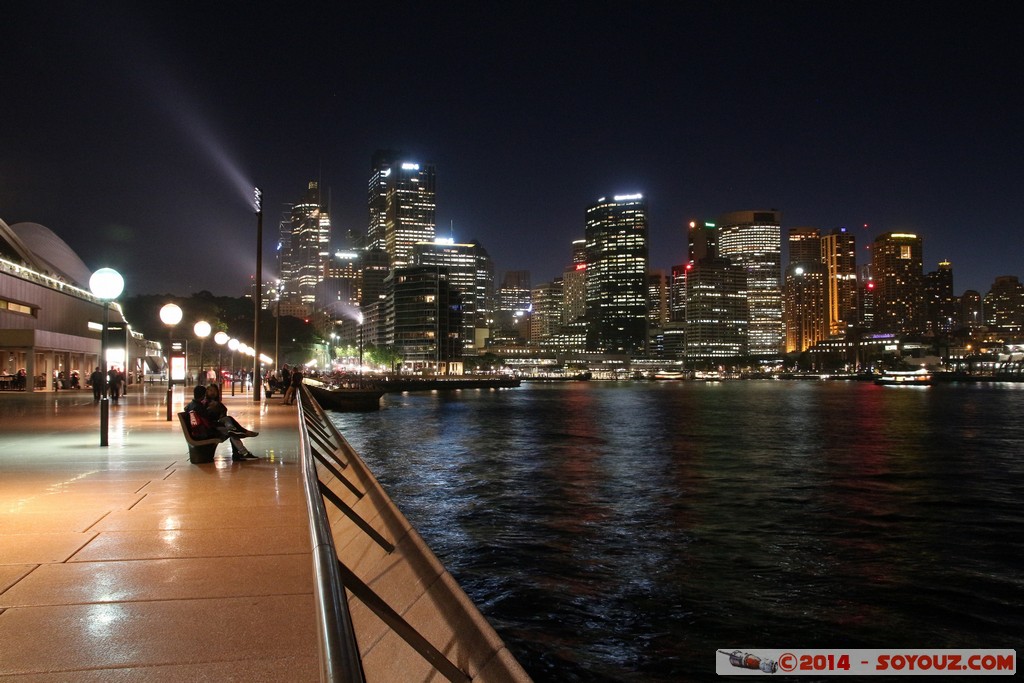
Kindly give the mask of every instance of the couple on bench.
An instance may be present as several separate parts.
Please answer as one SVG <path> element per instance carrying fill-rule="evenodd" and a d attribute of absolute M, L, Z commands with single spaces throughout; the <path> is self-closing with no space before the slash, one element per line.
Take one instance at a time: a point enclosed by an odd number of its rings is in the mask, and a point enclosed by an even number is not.
<path fill-rule="evenodd" d="M 256 437 L 258 433 L 242 427 L 234 418 L 227 415 L 227 409 L 220 400 L 219 386 L 212 384 L 208 387 L 200 385 L 195 387 L 193 400 L 184 408 L 189 418 L 189 431 L 192 438 L 198 440 L 217 438 L 222 440 L 229 439 L 232 447 L 232 461 L 258 460 L 257 456 L 253 455 L 243 444 L 242 439 L 248 437 Z"/>

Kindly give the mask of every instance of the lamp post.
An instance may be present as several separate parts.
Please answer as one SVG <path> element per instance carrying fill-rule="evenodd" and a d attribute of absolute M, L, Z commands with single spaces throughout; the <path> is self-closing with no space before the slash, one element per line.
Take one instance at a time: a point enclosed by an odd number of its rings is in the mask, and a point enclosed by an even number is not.
<path fill-rule="evenodd" d="M 214 340 L 218 347 L 217 384 L 222 393 L 222 353 L 223 347 L 229 339 L 228 335 L 223 331 L 218 331 L 214 336 Z"/>
<path fill-rule="evenodd" d="M 229 349 L 232 353 L 231 357 L 232 359 L 232 370 L 231 395 L 235 396 L 235 371 L 236 373 L 235 353 L 238 349 L 241 343 L 235 338 L 231 338 L 227 343 Z"/>
<path fill-rule="evenodd" d="M 171 367 L 172 340 L 174 327 L 180 322 L 183 316 L 182 308 L 172 302 L 163 306 L 160 310 L 159 314 L 161 321 L 169 327 L 168 345 L 167 352 L 167 371 L 168 375 L 167 396 L 167 421 L 172 421 L 172 392 L 173 394 Z"/>
<path fill-rule="evenodd" d="M 109 404 L 106 387 L 107 373 L 107 358 L 109 302 L 119 296 L 123 290 L 124 282 L 123 278 L 116 270 L 109 268 L 101 268 L 92 274 L 89 284 L 92 293 L 103 302 L 103 323 L 101 337 L 100 368 L 102 373 L 101 386 L 102 393 L 100 403 L 100 447 L 108 446 Z"/>
<path fill-rule="evenodd" d="M 207 322 L 202 320 L 195 323 L 193 330 L 197 337 L 199 337 L 201 341 L 200 352 L 200 374 L 203 378 L 203 384 L 205 384 L 206 378 L 205 379 L 204 350 L 205 340 L 210 334 L 212 329 L 210 324 Z"/>
<path fill-rule="evenodd" d="M 257 238 L 255 290 L 254 295 L 254 340 L 253 347 L 254 351 L 253 374 L 253 402 L 260 403 L 261 382 L 257 380 L 259 373 L 260 316 L 262 307 L 262 251 L 263 229 L 262 194 L 259 188 L 254 188 L 254 202 L 257 219 Z"/>

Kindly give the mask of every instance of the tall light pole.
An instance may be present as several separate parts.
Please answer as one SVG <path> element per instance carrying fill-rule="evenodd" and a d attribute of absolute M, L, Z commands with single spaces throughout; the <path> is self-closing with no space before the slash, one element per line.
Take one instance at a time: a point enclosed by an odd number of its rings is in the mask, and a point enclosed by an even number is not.
<path fill-rule="evenodd" d="M 235 396 L 235 376 L 237 369 L 235 365 L 235 354 L 241 343 L 235 338 L 231 338 L 227 343 L 228 347 L 232 353 L 231 357 L 232 359 L 232 380 L 231 385 L 232 396 Z"/>
<path fill-rule="evenodd" d="M 210 324 L 207 322 L 202 320 L 195 323 L 193 330 L 197 337 L 199 337 L 201 341 L 200 352 L 200 376 L 202 376 L 202 383 L 206 384 L 204 358 L 204 350 L 205 340 L 210 334 L 212 329 Z"/>
<path fill-rule="evenodd" d="M 218 347 L 217 385 L 222 394 L 222 354 L 223 346 L 229 341 L 229 336 L 223 331 L 218 331 L 214 336 L 214 340 Z"/>
<path fill-rule="evenodd" d="M 124 284 L 123 278 L 116 270 L 109 268 L 101 268 L 93 273 L 89 281 L 90 289 L 95 296 L 103 301 L 103 323 L 101 337 L 100 368 L 102 373 L 101 386 L 102 393 L 100 403 L 100 447 L 108 446 L 109 404 L 106 387 L 107 375 L 107 358 L 109 305 L 110 301 L 117 298 L 123 290 Z"/>
<path fill-rule="evenodd" d="M 174 328 L 181 320 L 183 316 L 182 309 L 176 304 L 170 303 L 163 306 L 160 310 L 159 315 L 162 322 L 168 326 L 169 330 L 168 337 L 167 360 L 168 386 L 167 384 L 167 407 L 166 411 L 167 421 L 172 421 L 172 397 L 173 391 L 172 384 L 171 359 L 173 340 L 173 332 Z"/>
<path fill-rule="evenodd" d="M 262 194 L 258 186 L 254 191 L 254 200 L 257 219 L 257 236 L 256 269 L 254 300 L 254 341 L 253 345 L 254 351 L 253 374 L 253 401 L 259 403 L 262 383 L 259 374 L 259 349 L 260 317 L 262 305 L 262 234 L 263 230 L 262 223 L 263 219 L 262 206 Z"/>

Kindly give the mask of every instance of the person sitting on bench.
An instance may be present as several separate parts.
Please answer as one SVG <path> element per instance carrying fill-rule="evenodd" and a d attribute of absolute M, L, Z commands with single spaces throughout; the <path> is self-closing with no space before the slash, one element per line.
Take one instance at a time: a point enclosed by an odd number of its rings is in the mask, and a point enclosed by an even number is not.
<path fill-rule="evenodd" d="M 235 430 L 220 420 L 217 414 L 209 409 L 207 402 L 207 387 L 199 385 L 194 388 L 194 398 L 185 408 L 185 412 L 195 414 L 196 420 L 193 424 L 198 423 L 198 427 L 193 428 L 191 435 L 194 439 L 219 438 L 229 438 L 232 448 L 232 460 L 239 461 L 259 459 L 244 446 L 242 439 L 250 433 L 255 434 L 254 432 Z"/>
<path fill-rule="evenodd" d="M 216 417 L 217 422 L 224 425 L 234 432 L 240 432 L 243 437 L 253 437 L 258 436 L 258 432 L 252 431 L 245 428 L 233 417 L 228 415 L 227 407 L 221 401 L 220 387 L 216 384 L 211 383 L 206 386 L 206 398 L 205 403 L 209 412 Z"/>

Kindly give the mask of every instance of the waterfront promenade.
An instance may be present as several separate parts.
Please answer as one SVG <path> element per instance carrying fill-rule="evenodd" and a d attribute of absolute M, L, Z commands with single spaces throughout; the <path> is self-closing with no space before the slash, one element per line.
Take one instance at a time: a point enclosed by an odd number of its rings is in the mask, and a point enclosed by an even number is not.
<path fill-rule="evenodd" d="M 219 446 L 214 464 L 191 465 L 177 419 L 166 421 L 166 385 L 144 385 L 110 406 L 109 447 L 99 447 L 99 409 L 88 390 L 53 393 L 0 392 L 0 680 L 46 681 L 282 681 L 319 680 L 309 533 L 298 461 L 299 439 L 295 408 L 281 405 L 279 396 L 256 405 L 250 395 L 224 396 L 231 414 L 261 435 L 245 442 L 260 461 L 232 462 L 228 442 Z M 173 406 L 177 413 L 191 396 L 191 388 L 175 387 Z"/>

